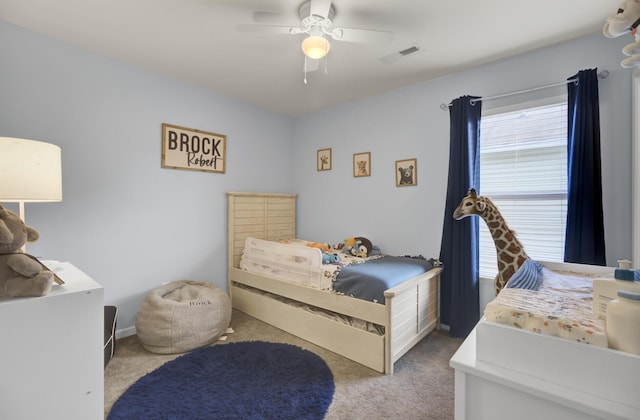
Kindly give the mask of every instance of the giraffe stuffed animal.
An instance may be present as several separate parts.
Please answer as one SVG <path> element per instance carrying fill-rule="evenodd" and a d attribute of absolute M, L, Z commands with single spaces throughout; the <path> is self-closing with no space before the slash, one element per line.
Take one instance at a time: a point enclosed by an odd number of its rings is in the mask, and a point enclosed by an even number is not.
<path fill-rule="evenodd" d="M 476 215 L 482 218 L 486 223 L 494 241 L 497 256 L 498 272 L 494 282 L 496 294 L 506 285 L 509 280 L 529 258 L 522 245 L 516 237 L 514 232 L 509 228 L 506 222 L 497 208 L 489 198 L 477 195 L 475 189 L 470 189 L 467 195 L 462 200 L 453 215 L 454 219 L 459 220 L 469 216 Z"/>

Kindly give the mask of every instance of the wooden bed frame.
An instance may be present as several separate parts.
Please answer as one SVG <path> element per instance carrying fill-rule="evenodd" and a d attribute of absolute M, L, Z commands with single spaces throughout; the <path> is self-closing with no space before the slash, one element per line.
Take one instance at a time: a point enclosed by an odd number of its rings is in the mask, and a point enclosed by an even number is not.
<path fill-rule="evenodd" d="M 241 311 L 290 333 L 382 373 L 392 374 L 394 363 L 430 332 L 439 326 L 439 281 L 442 268 L 438 267 L 386 291 L 384 305 L 285 282 L 262 275 L 246 272 L 238 267 L 246 238 L 251 237 L 268 240 L 296 238 L 296 194 L 228 192 L 228 288 L 233 307 Z M 239 285 L 247 286 L 337 313 L 357 318 L 383 326 L 386 334 L 380 335 L 362 330 L 257 293 Z"/>

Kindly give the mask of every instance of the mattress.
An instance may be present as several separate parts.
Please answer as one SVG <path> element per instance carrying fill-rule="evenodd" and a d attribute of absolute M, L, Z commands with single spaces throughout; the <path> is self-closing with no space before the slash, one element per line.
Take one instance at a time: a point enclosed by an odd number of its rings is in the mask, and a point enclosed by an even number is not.
<path fill-rule="evenodd" d="M 333 283 L 333 287 L 336 292 L 361 299 L 383 304 L 385 303 L 384 292 L 410 279 L 425 273 L 434 267 L 434 262 L 420 257 L 404 257 L 385 255 L 364 263 L 342 267 Z"/>
<path fill-rule="evenodd" d="M 593 289 L 593 279 L 572 273 L 552 271 L 546 268 L 542 268 L 542 284 L 538 290 L 533 290 L 514 288 L 505 288 L 485 307 L 485 316 L 487 320 L 542 334 L 554 336 L 602 347 L 607 347 L 607 340 L 604 322 L 593 315 L 592 303 Z"/>

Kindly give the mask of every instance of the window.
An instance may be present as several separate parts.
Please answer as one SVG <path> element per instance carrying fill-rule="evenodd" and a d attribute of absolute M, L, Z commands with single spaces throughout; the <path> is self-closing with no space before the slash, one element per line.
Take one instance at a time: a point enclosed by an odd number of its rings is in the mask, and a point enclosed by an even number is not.
<path fill-rule="evenodd" d="M 565 97 L 541 103 L 528 103 L 507 109 L 484 111 L 481 121 L 480 158 L 480 194 L 491 198 L 532 259 L 563 262 L 567 203 L 567 102 Z M 480 222 L 480 277 L 493 279 L 497 273 L 496 253 L 493 240 L 484 222 Z"/>

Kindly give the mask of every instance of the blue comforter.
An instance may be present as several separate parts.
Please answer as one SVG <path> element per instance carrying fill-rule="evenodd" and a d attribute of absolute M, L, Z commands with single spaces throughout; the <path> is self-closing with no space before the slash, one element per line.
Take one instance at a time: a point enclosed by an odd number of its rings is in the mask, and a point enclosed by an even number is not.
<path fill-rule="evenodd" d="M 383 304 L 385 303 L 384 291 L 421 274 L 433 268 L 432 261 L 420 258 L 408 257 L 385 256 L 359 264 L 342 267 L 333 284 L 335 290 L 346 295 Z"/>

